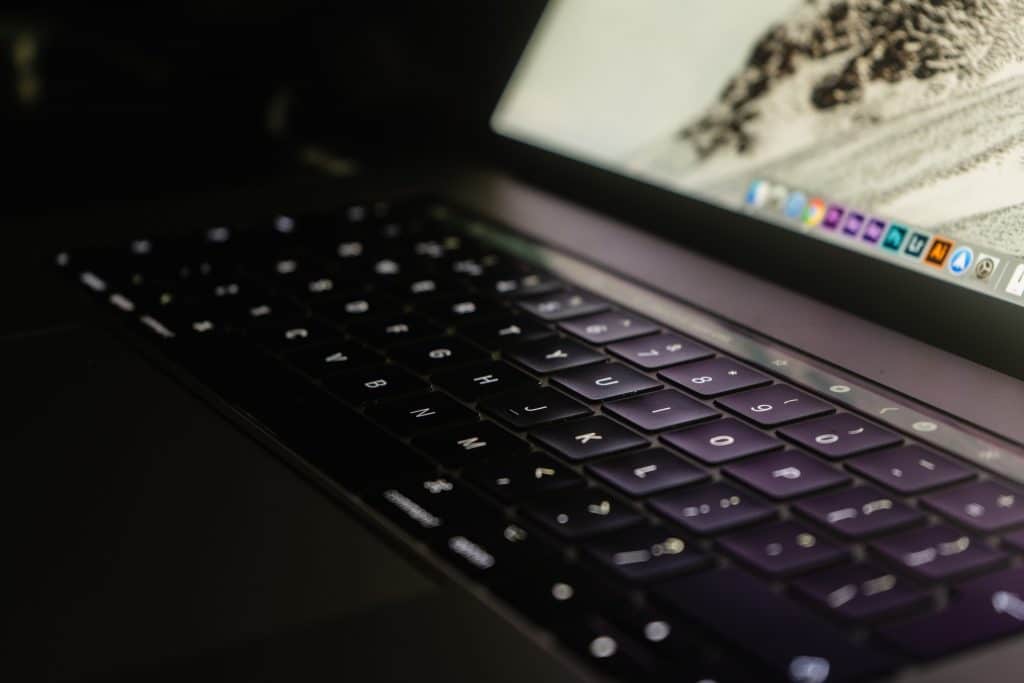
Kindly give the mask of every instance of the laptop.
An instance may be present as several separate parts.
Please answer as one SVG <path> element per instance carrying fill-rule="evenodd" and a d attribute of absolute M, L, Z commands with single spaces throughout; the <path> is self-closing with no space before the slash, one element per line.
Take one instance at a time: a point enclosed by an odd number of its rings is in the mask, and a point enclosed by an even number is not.
<path fill-rule="evenodd" d="M 53 473 L 43 456 L 20 467 L 52 480 L 54 560 L 24 609 L 29 632 L 47 636 L 40 671 L 48 679 L 410 680 L 897 681 L 1017 680 L 1024 655 L 1024 361 L 1024 232 L 1019 228 L 1021 8 L 998 4 L 890 2 L 629 3 L 559 0 L 547 6 L 492 112 L 486 165 L 440 165 L 362 174 L 211 211 L 110 230 L 92 242 L 70 239 L 53 255 L 76 326 L 6 339 L 12 387 L 26 397 L 11 449 L 79 453 Z"/>

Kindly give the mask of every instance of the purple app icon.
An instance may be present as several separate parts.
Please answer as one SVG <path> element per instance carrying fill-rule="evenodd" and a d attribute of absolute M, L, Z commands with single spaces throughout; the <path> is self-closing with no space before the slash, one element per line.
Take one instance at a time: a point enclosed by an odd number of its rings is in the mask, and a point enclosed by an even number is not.
<path fill-rule="evenodd" d="M 827 209 L 824 217 L 821 223 L 821 227 L 826 229 L 833 230 L 838 227 L 845 211 L 843 206 L 836 204 L 830 204 Z"/>
<path fill-rule="evenodd" d="M 847 214 L 842 231 L 845 235 L 854 236 L 858 235 L 863 227 L 865 215 L 852 211 Z"/>
<path fill-rule="evenodd" d="M 877 218 L 871 218 L 868 222 L 861 239 L 873 243 L 877 243 L 880 239 L 885 230 L 886 222 Z"/>

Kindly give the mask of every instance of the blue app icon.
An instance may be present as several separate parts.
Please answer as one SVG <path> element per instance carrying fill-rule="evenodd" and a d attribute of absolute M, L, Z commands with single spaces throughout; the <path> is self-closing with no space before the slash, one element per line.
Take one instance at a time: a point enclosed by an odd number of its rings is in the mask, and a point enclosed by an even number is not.
<path fill-rule="evenodd" d="M 784 213 L 787 217 L 795 219 L 800 219 L 807 201 L 806 195 L 802 192 L 796 191 L 788 195 L 784 209 Z"/>
<path fill-rule="evenodd" d="M 974 258 L 973 251 L 968 247 L 964 247 L 957 248 L 953 253 L 948 264 L 948 269 L 955 275 L 961 275 L 969 269 L 973 262 Z"/>

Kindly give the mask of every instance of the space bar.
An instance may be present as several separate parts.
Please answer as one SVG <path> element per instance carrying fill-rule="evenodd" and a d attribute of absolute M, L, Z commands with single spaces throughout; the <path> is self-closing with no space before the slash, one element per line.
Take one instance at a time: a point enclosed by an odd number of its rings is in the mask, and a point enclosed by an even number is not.
<path fill-rule="evenodd" d="M 737 569 L 721 569 L 660 584 L 654 591 L 656 598 L 668 608 L 724 638 L 768 666 L 780 680 L 822 683 L 840 681 L 858 681 L 892 671 L 900 663 L 885 653 L 866 646 L 855 646 L 828 622 L 770 590 L 766 584 Z"/>

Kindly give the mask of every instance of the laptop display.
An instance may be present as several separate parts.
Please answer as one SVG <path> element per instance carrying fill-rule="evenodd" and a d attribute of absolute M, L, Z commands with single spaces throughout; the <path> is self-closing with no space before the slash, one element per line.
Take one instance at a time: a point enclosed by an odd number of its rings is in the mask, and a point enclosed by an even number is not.
<path fill-rule="evenodd" d="M 558 0 L 549 5 L 493 115 L 492 126 L 499 134 L 765 220 L 766 221 L 1024 306 L 1024 23 L 1022 3 L 835 0 L 761 0 L 757 2 Z"/>

